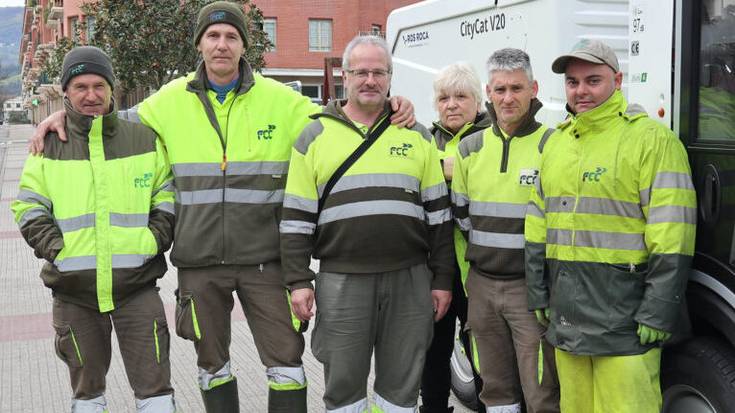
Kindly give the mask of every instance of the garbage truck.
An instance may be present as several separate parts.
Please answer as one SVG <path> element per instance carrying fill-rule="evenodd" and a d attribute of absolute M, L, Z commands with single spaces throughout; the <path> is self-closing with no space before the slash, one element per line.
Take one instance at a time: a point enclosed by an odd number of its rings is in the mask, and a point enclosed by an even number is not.
<path fill-rule="evenodd" d="M 392 11 L 388 18 L 386 38 L 393 54 L 392 94 L 406 96 L 414 102 L 418 121 L 429 126 L 438 116 L 433 105 L 432 79 L 443 66 L 459 61 L 471 63 L 483 81 L 487 81 L 486 61 L 492 52 L 503 47 L 521 48 L 530 54 L 534 77 L 540 83 L 538 96 L 544 106 L 536 118 L 551 127 L 566 117 L 563 76 L 551 73 L 551 62 L 582 39 L 601 39 L 616 51 L 624 76 L 622 91 L 630 102 L 641 104 L 650 116 L 673 130 L 687 148 L 697 195 L 698 219 L 695 256 L 687 288 L 687 307 L 692 329 L 688 338 L 664 346 L 661 373 L 664 413 L 718 413 L 735 412 L 735 0 L 428 0 Z M 463 353 L 461 341 L 457 340 L 451 364 L 453 393 L 465 404 L 474 403 L 471 367 Z"/>

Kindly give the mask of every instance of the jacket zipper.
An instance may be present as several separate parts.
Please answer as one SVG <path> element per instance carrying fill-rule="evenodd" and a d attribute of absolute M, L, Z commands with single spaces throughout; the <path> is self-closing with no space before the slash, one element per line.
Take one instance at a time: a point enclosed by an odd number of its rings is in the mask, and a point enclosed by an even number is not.
<path fill-rule="evenodd" d="M 224 139 L 220 136 L 222 145 L 223 155 L 221 167 L 223 182 L 223 192 L 221 205 L 222 227 L 222 251 L 221 264 L 226 264 L 225 256 L 227 256 L 226 251 L 226 240 L 225 233 L 226 227 L 225 220 L 225 200 L 226 186 L 227 178 L 226 180 L 227 159 L 226 148 L 230 130 L 229 123 L 231 110 L 239 96 L 240 95 L 235 95 L 228 109 L 227 115 L 226 128 Z"/>
<path fill-rule="evenodd" d="M 506 173 L 508 165 L 509 157 L 510 141 L 511 143 L 512 136 L 506 139 L 501 136 L 500 138 L 503 143 L 503 149 L 501 162 L 500 173 Z M 501 134 L 502 136 L 502 131 Z"/>

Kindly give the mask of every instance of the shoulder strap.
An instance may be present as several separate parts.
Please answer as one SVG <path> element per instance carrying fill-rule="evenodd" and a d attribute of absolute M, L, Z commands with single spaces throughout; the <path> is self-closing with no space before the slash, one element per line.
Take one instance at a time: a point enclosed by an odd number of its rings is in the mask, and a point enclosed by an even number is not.
<path fill-rule="evenodd" d="M 553 133 L 556 130 L 552 128 L 548 128 L 544 133 L 539 143 L 538 148 L 539 153 L 542 153 L 545 145 L 548 139 Z"/>
<path fill-rule="evenodd" d="M 318 202 L 318 213 L 320 213 L 328 196 L 335 185 L 344 174 L 369 148 L 390 125 L 390 120 L 387 116 L 376 128 L 370 131 L 367 137 L 345 160 L 336 170 L 325 185 L 324 190 Z"/>

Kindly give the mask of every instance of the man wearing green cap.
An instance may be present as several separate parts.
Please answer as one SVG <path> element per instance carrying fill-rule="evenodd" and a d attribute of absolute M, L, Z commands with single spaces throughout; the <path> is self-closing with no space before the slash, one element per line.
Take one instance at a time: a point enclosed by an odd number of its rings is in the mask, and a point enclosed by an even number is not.
<path fill-rule="evenodd" d="M 151 128 L 118 119 L 112 99 L 113 71 L 109 57 L 98 48 L 85 46 L 72 49 L 63 60 L 61 81 L 65 96 L 66 133 L 69 139 L 65 144 L 51 134 L 47 136 L 43 156 L 30 156 L 25 164 L 18 195 L 12 206 L 20 231 L 37 256 L 46 260 L 41 272 L 42 281 L 53 291 L 53 319 L 56 352 L 69 368 L 73 396 L 71 413 L 106 412 L 105 379 L 111 360 L 111 333 L 114 327 L 128 378 L 136 399 L 136 410 L 140 413 L 171 413 L 175 411 L 173 392 L 170 382 L 169 335 L 163 306 L 155 281 L 166 273 L 167 265 L 163 254 L 172 244 L 174 219 L 174 197 L 170 167 L 162 145 Z"/>
<path fill-rule="evenodd" d="M 564 74 L 569 116 L 549 139 L 541 158 L 540 177 L 531 195 L 525 222 L 525 249 L 529 307 L 542 324 L 548 324 L 547 339 L 554 346 L 561 392 L 561 411 L 572 413 L 659 413 L 662 405 L 659 377 L 662 343 L 682 327 L 681 313 L 687 279 L 693 253 L 696 221 L 696 199 L 685 149 L 671 130 L 649 118 L 642 107 L 627 103 L 620 90 L 622 76 L 614 51 L 602 42 L 585 40 L 553 62 L 552 71 Z"/>
<path fill-rule="evenodd" d="M 171 260 L 178 269 L 179 286 L 176 319 L 177 334 L 194 342 L 198 357 L 198 380 L 207 412 L 227 413 L 239 411 L 238 393 L 229 353 L 233 292 L 237 293 L 252 333 L 261 361 L 266 367 L 269 389 L 268 412 L 300 413 L 306 411 L 306 379 L 301 359 L 304 348 L 302 332 L 306 326 L 291 314 L 289 294 L 282 277 L 278 229 L 291 148 L 312 114 L 320 111 L 319 107 L 288 87 L 254 72 L 242 56 L 247 45 L 245 16 L 239 3 L 217 1 L 200 9 L 193 41 L 204 59 L 196 71 L 169 83 L 141 103 L 138 114 L 142 122 L 155 130 L 165 145 L 174 174 L 177 218 Z M 60 126 L 58 119 L 38 125 L 43 132 L 50 122 Z"/>

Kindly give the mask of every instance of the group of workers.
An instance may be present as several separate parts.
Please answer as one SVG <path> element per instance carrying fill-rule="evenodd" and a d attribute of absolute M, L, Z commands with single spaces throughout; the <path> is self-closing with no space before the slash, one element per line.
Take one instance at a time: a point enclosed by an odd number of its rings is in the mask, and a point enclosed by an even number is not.
<path fill-rule="evenodd" d="M 404 98 L 388 98 L 393 67 L 387 43 L 377 36 L 357 36 L 346 47 L 343 58 L 345 97 L 321 108 L 288 87 L 254 72 L 242 57 L 247 45 L 246 17 L 238 4 L 218 0 L 200 9 L 193 43 L 204 59 L 196 71 L 170 82 L 139 105 L 140 124 L 118 119 L 112 92 L 115 81 L 111 61 L 99 48 L 73 48 L 64 59 L 61 80 L 66 107 L 39 125 L 26 163 L 13 210 L 23 236 L 39 258 L 46 259 L 40 276 L 52 292 L 56 352 L 70 370 L 73 412 L 106 412 L 105 379 L 111 356 L 110 336 L 114 326 L 138 412 L 175 412 L 170 375 L 168 327 L 155 281 L 166 273 L 165 251 L 173 244 L 170 260 L 179 269 L 175 332 L 195 345 L 203 405 L 208 413 L 239 412 L 238 391 L 229 352 L 234 291 L 240 301 L 267 375 L 269 413 L 307 412 L 307 380 L 302 364 L 305 330 L 315 313 L 311 350 L 324 367 L 326 412 L 415 412 L 421 394 L 421 413 L 449 412 L 449 364 L 458 316 L 477 384 L 481 411 L 494 413 L 547 412 L 659 412 L 661 343 L 677 331 L 694 243 L 696 208 L 686 151 L 675 135 L 621 95 L 622 74 L 613 49 L 598 41 L 583 41 L 553 63 L 552 70 L 564 76 L 569 117 L 554 129 L 534 119 L 541 105 L 528 54 L 518 49 L 497 49 L 487 61 L 486 111 L 479 79 L 470 66 L 458 62 L 441 70 L 433 85 L 439 118 L 430 131 L 413 121 L 413 106 Z M 368 403 L 367 381 L 374 355 L 374 405 Z M 321 260 L 317 275 L 310 268 L 311 256 Z"/>

